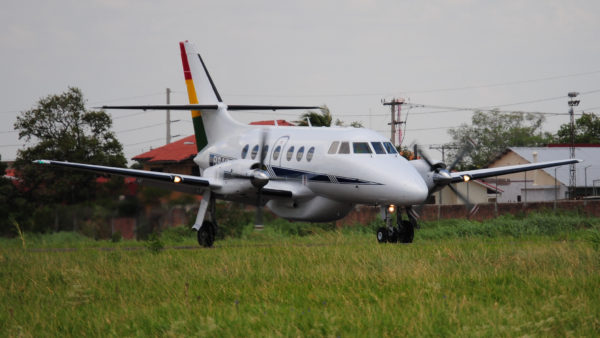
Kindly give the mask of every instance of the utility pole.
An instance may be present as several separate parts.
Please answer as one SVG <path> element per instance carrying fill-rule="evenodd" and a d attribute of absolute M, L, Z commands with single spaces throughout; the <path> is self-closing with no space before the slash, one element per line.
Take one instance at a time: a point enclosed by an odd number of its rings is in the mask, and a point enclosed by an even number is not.
<path fill-rule="evenodd" d="M 442 162 L 446 163 L 445 162 L 445 150 L 452 149 L 458 149 L 460 148 L 455 145 L 444 144 L 440 145 L 430 145 L 429 149 L 434 149 L 442 152 Z"/>
<path fill-rule="evenodd" d="M 170 110 L 166 109 L 166 144 L 170 144 L 171 142 L 171 131 L 170 127 L 171 121 L 170 114 Z M 170 103 L 170 96 L 171 92 L 170 88 L 166 88 L 166 104 L 169 105 Z"/>
<path fill-rule="evenodd" d="M 568 104 L 570 108 L 569 110 L 570 120 L 570 159 L 575 159 L 575 135 L 574 116 L 574 112 L 573 107 L 579 105 L 580 101 L 575 99 L 579 94 L 578 92 L 569 92 L 568 95 L 569 99 Z M 570 165 L 569 193 L 569 199 L 575 199 L 576 195 L 576 168 L 574 163 Z"/>
<path fill-rule="evenodd" d="M 399 135 L 398 140 L 398 144 L 396 144 L 396 130 L 397 126 L 402 124 L 405 122 L 400 121 L 401 105 L 405 103 L 405 101 L 402 97 L 398 99 L 393 99 L 389 102 L 383 101 L 383 105 L 389 105 L 391 112 L 391 123 L 387 124 L 391 126 L 391 141 L 394 146 L 401 146 L 402 136 L 400 128 L 398 131 Z"/>

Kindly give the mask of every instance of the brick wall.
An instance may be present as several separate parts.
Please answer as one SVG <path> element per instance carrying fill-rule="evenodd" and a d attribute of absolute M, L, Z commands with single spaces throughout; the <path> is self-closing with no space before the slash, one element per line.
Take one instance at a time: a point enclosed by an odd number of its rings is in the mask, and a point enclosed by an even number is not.
<path fill-rule="evenodd" d="M 477 211 L 469 217 L 466 208 L 462 205 L 425 205 L 421 213 L 421 220 L 431 221 L 441 219 L 468 218 L 480 221 L 497 217 L 498 215 L 511 214 L 526 214 L 533 212 L 553 211 L 555 207 L 555 202 L 535 202 L 531 203 L 520 203 L 480 204 Z M 378 217 L 380 213 L 380 207 L 362 206 L 358 206 L 343 219 L 336 222 L 337 226 L 360 224 L 366 224 L 372 221 Z M 600 200 L 594 200 L 592 201 L 558 201 L 556 204 L 556 210 L 571 211 L 577 211 L 590 216 L 600 217 Z"/>

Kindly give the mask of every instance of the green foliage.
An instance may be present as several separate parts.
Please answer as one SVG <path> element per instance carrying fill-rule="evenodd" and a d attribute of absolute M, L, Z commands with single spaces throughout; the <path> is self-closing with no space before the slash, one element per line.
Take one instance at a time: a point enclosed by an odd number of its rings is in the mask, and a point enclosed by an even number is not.
<path fill-rule="evenodd" d="M 300 236 L 300 237 L 318 234 L 321 234 L 327 231 L 332 231 L 336 229 L 335 224 L 331 222 L 327 223 L 315 223 L 293 222 L 287 221 L 283 219 L 276 219 L 267 224 L 265 228 L 286 236 Z"/>
<path fill-rule="evenodd" d="M 574 142 L 584 144 L 600 144 L 600 118 L 593 113 L 583 113 L 580 117 L 575 120 L 575 125 Z M 571 127 L 569 122 L 561 125 L 557 133 L 558 143 L 571 143 Z"/>
<path fill-rule="evenodd" d="M 196 233 L 194 230 L 187 226 L 178 226 L 176 227 L 170 227 L 163 230 L 160 234 L 160 239 L 166 243 L 177 244 L 181 243 L 188 239 L 195 239 Z"/>
<path fill-rule="evenodd" d="M 555 236 L 567 234 L 578 230 L 591 228 L 595 226 L 600 226 L 600 219 L 596 218 L 567 213 L 555 213 L 548 211 L 549 212 L 532 213 L 523 218 L 516 215 L 503 215 L 497 218 L 488 220 L 482 222 L 462 219 L 456 219 L 444 220 L 437 222 L 421 222 L 422 229 L 418 232 L 418 237 L 424 239 L 470 237 L 474 236 L 494 238 L 504 236 L 519 238 L 530 236 Z"/>
<path fill-rule="evenodd" d="M 327 127 L 331 126 L 332 121 L 332 117 L 329 108 L 326 106 L 322 106 L 320 112 L 309 111 L 301 115 L 300 120 L 296 122 L 298 126 L 308 126 L 307 117 L 310 121 L 312 126 L 322 126 Z"/>
<path fill-rule="evenodd" d="M 164 248 L 164 244 L 161 240 L 160 236 L 156 233 L 151 233 L 148 237 L 146 244 L 147 249 L 154 254 L 157 254 L 161 252 Z"/>
<path fill-rule="evenodd" d="M 255 214 L 254 210 L 247 211 L 245 205 L 239 203 L 227 202 L 217 203 L 216 207 L 218 228 L 217 235 L 217 239 L 222 239 L 228 237 L 238 238 L 242 236 L 245 227 L 246 227 L 254 222 Z M 265 219 L 268 223 L 269 219 L 268 213 L 265 213 Z"/>
<path fill-rule="evenodd" d="M 122 235 L 120 231 L 115 231 L 111 236 L 111 240 L 113 243 L 117 243 L 121 241 L 122 239 Z"/>
<path fill-rule="evenodd" d="M 484 166 L 496 156 L 508 147 L 515 146 L 538 146 L 553 142 L 552 134 L 542 132 L 542 125 L 545 120 L 543 116 L 538 114 L 517 112 L 509 113 L 503 113 L 496 111 L 483 112 L 478 111 L 473 114 L 471 125 L 463 124 L 457 128 L 453 128 L 448 131 L 453 140 L 451 144 L 458 145 L 458 149 L 451 151 L 449 158 L 453 159 L 459 154 L 460 150 L 469 145 L 468 140 L 473 140 L 476 146 L 468 152 L 462 161 L 462 168 L 472 168 Z"/>
<path fill-rule="evenodd" d="M 13 126 L 21 138 L 30 144 L 27 148 L 19 150 L 14 166 L 19 180 L 20 193 L 27 202 L 26 208 L 30 213 L 39 206 L 58 204 L 73 204 L 92 200 L 99 196 L 116 193 L 122 188 L 121 178 L 112 178 L 108 184 L 97 185 L 93 174 L 62 169 L 51 168 L 31 163 L 35 159 L 49 159 L 124 167 L 126 162 L 121 145 L 111 130 L 112 124 L 110 116 L 102 111 L 89 111 L 85 109 L 85 102 L 82 92 L 76 88 L 69 88 L 69 90 L 59 95 L 53 95 L 40 99 L 33 109 L 21 112 Z M 47 231 L 49 228 L 36 225 L 37 230 Z M 48 227 L 53 222 L 47 221 Z"/>

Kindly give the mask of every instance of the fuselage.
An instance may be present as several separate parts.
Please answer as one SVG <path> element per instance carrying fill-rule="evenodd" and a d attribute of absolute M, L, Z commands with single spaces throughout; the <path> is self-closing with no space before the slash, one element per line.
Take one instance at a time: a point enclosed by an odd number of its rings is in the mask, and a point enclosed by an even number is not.
<path fill-rule="evenodd" d="M 336 212 L 331 210 L 331 219 L 337 219 L 344 216 L 355 204 L 386 205 L 414 205 L 424 201 L 428 193 L 428 189 L 421 176 L 413 166 L 395 150 L 388 140 L 374 131 L 362 128 L 349 128 L 249 126 L 241 127 L 239 124 L 234 128 L 236 132 L 211 143 L 198 154 L 194 160 L 203 170 L 227 161 L 248 160 L 259 162 L 261 139 L 266 134 L 265 158 L 264 162 L 271 179 L 265 188 L 292 190 L 295 201 L 270 201 L 267 205 L 275 212 L 288 204 L 291 209 L 285 211 L 283 217 L 294 219 L 309 218 L 298 209 L 300 204 L 312 201 L 313 206 L 306 211 L 313 220 L 316 209 L 341 209 Z M 298 211 L 298 215 L 289 216 L 294 210 Z M 326 215 L 328 210 L 318 210 Z M 245 203 L 254 203 L 251 198 Z"/>

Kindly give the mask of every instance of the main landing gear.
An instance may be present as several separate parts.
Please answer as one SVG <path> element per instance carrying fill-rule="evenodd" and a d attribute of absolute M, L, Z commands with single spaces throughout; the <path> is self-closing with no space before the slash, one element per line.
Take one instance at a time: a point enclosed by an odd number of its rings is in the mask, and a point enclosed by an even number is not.
<path fill-rule="evenodd" d="M 212 247 L 215 240 L 218 228 L 216 218 L 215 199 L 209 191 L 208 191 L 203 194 L 203 198 L 201 202 L 195 224 L 193 229 L 197 230 L 197 240 L 200 246 L 205 247 Z M 208 219 L 204 221 L 205 215 L 208 211 Z"/>
<path fill-rule="evenodd" d="M 387 207 L 382 207 L 382 214 L 384 217 L 386 227 L 380 227 L 377 231 L 377 241 L 380 243 L 384 243 L 388 242 L 393 243 L 412 243 L 414 238 L 414 230 L 417 225 L 417 222 L 412 213 L 411 207 L 406 207 L 406 212 L 408 220 L 403 220 L 400 209 L 396 213 L 395 206 L 392 205 Z M 396 226 L 393 226 L 393 218 L 394 212 L 396 215 Z"/>

